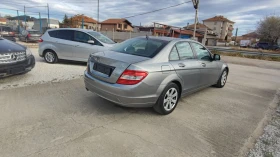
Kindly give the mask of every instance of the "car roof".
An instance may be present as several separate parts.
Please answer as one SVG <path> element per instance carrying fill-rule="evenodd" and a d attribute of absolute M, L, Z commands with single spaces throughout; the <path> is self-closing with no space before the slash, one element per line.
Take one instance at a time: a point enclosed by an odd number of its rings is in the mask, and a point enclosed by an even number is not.
<path fill-rule="evenodd" d="M 196 41 L 191 39 L 187 39 L 177 38 L 171 37 L 157 36 L 148 36 L 149 39 L 155 39 L 162 40 L 170 42 L 171 41 L 185 41 L 198 42 Z M 148 38 L 145 36 L 141 36 L 139 37 L 135 37 L 138 38 Z"/>
<path fill-rule="evenodd" d="M 75 30 L 77 31 L 88 32 L 90 31 L 97 32 L 89 29 L 73 28 L 57 28 L 55 29 L 50 29 L 47 31 L 60 30 Z"/>

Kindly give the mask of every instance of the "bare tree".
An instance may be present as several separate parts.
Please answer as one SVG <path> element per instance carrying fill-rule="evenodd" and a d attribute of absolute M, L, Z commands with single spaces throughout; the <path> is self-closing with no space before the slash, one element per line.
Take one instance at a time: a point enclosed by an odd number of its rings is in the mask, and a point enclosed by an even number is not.
<path fill-rule="evenodd" d="M 278 16 L 268 16 L 258 22 L 257 27 L 257 33 L 260 35 L 261 39 L 265 40 L 272 43 L 276 43 L 277 41 L 280 37 L 280 17 Z"/>

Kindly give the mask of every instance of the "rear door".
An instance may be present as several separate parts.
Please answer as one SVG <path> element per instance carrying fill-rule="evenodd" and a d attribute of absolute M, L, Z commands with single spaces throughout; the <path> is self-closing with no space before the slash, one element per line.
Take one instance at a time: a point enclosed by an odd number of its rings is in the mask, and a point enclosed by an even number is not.
<path fill-rule="evenodd" d="M 91 36 L 86 33 L 79 31 L 75 31 L 74 34 L 75 47 L 73 49 L 73 57 L 80 61 L 87 61 L 91 53 L 95 53 L 98 52 L 98 47 L 101 47 L 102 45 L 102 44 Z M 87 42 L 91 40 L 95 42 L 92 44 L 91 44 Z"/>
<path fill-rule="evenodd" d="M 176 72 L 183 82 L 183 93 L 185 93 L 193 90 L 199 87 L 200 69 L 200 64 L 196 58 L 192 50 L 190 43 L 188 42 L 182 41 L 184 42 L 179 42 L 175 44 L 170 53 L 169 59 Z"/>
<path fill-rule="evenodd" d="M 51 42 L 55 45 L 56 49 L 56 52 L 59 58 L 63 59 L 67 59 L 72 60 L 73 58 L 73 49 L 75 46 L 75 42 L 73 41 L 74 31 L 72 30 L 57 30 L 53 32 L 55 38 L 51 38 L 51 40 L 54 39 L 53 41 L 49 41 Z M 51 30 L 49 33 L 50 34 Z"/>
<path fill-rule="evenodd" d="M 191 44 L 195 52 L 199 63 L 201 75 L 200 80 L 199 82 L 200 86 L 206 86 L 215 84 L 217 81 L 219 76 L 219 72 L 220 70 L 218 67 L 218 66 L 217 62 L 213 61 L 211 53 L 203 46 L 200 44 L 192 42 Z"/>

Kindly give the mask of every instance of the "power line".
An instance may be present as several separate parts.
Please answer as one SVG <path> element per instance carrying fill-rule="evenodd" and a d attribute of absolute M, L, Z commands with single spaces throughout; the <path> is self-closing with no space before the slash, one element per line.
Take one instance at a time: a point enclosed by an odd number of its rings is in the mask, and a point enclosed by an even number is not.
<path fill-rule="evenodd" d="M 126 17 L 123 18 L 129 18 L 138 16 L 147 14 L 159 11 L 171 8 L 175 7 L 188 3 L 192 2 L 193 1 L 188 1 L 186 2 L 185 2 L 174 5 L 159 9 L 158 9 L 151 11 L 138 14 Z"/>

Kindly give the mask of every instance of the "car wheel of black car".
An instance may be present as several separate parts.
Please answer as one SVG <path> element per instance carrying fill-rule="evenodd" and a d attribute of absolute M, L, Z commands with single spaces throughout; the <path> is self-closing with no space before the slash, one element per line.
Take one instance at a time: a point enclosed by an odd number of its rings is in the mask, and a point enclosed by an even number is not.
<path fill-rule="evenodd" d="M 51 50 L 46 50 L 44 53 L 44 58 L 47 63 L 52 63 L 52 64 L 57 62 L 58 60 L 58 58 L 55 52 Z"/>
<path fill-rule="evenodd" d="M 158 97 L 157 103 L 153 106 L 154 110 L 160 114 L 165 115 L 170 114 L 176 107 L 178 103 L 180 96 L 180 91 L 178 87 L 175 83 L 171 83 L 167 85 L 167 86 L 163 91 L 159 98 Z"/>

